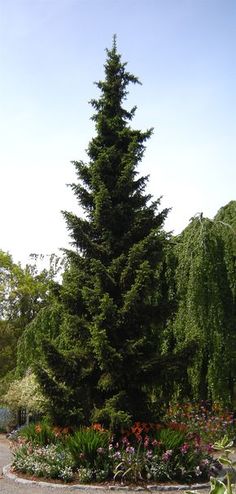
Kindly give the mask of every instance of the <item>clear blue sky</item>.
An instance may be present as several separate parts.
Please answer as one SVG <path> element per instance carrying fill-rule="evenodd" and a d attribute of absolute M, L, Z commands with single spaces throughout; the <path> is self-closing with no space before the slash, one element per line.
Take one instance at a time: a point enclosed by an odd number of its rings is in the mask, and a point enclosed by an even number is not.
<path fill-rule="evenodd" d="M 113 33 L 117 33 L 119 50 L 128 64 L 128 69 L 140 78 L 144 85 L 131 87 L 127 105 L 137 104 L 138 110 L 132 126 L 143 129 L 154 127 L 155 133 L 147 145 L 147 150 L 140 169 L 141 174 L 150 174 L 149 189 L 156 198 L 163 194 L 162 207 L 173 207 L 165 227 L 178 233 L 188 224 L 189 218 L 199 211 L 212 218 L 219 208 L 236 197 L 235 139 L 236 135 L 236 54 L 236 0 L 0 0 L 0 239 L 0 248 L 9 251 L 16 261 L 23 261 L 30 252 L 47 253 L 56 252 L 58 248 L 67 246 L 68 239 L 64 221 L 60 213 L 61 208 L 79 212 L 71 191 L 65 184 L 75 179 L 71 160 L 86 159 L 85 149 L 94 132 L 88 101 L 98 93 L 92 82 L 103 77 L 103 64 L 105 60 L 105 47 L 111 47 Z"/>

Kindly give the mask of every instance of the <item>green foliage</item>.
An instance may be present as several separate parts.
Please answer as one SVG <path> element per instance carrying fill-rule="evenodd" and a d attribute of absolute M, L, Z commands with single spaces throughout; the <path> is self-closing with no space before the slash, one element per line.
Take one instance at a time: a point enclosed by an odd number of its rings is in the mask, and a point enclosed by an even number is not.
<path fill-rule="evenodd" d="M 210 482 L 210 489 L 209 494 L 233 494 L 233 487 L 232 479 L 235 475 L 235 471 L 234 468 L 236 464 L 230 457 L 232 450 L 233 442 L 229 440 L 227 436 L 224 436 L 222 439 L 214 444 L 214 450 L 223 452 L 219 458 L 219 462 L 225 467 L 226 466 L 227 468 L 225 480 L 223 481 L 219 479 L 211 477 Z M 199 494 L 198 492 L 194 491 L 187 491 L 186 494 L 192 494 L 194 493 Z"/>
<path fill-rule="evenodd" d="M 122 456 L 122 460 L 115 466 L 114 475 L 114 480 L 119 479 L 123 481 L 128 481 L 137 482 L 143 479 L 143 475 L 145 471 L 146 464 L 145 457 L 141 448 L 141 442 L 135 451 L 134 448 L 128 447 L 124 450 Z"/>
<path fill-rule="evenodd" d="M 176 259 L 175 280 L 176 288 L 177 308 L 174 317 L 169 322 L 167 339 L 165 343 L 165 348 L 174 344 L 176 349 L 184 348 L 190 342 L 195 342 L 199 347 L 192 364 L 188 368 L 188 378 L 179 382 L 179 393 L 186 396 L 191 396 L 196 399 L 212 398 L 214 400 L 222 400 L 226 403 L 230 403 L 232 388 L 231 358 L 232 352 L 232 343 L 235 325 L 232 308 L 233 300 L 229 284 L 226 264 L 224 244 L 218 230 L 218 223 L 204 218 L 200 215 L 192 219 L 189 225 L 176 240 L 175 253 Z"/>
<path fill-rule="evenodd" d="M 58 442 L 58 438 L 55 432 L 51 426 L 46 422 L 41 421 L 39 424 L 31 423 L 21 428 L 18 434 L 21 437 L 32 444 L 40 446 L 44 446 Z"/>
<path fill-rule="evenodd" d="M 197 434 L 201 433 L 201 439 L 206 443 L 213 443 L 222 439 L 226 435 L 230 438 L 235 437 L 235 422 L 232 411 L 231 412 L 219 403 L 199 402 L 192 403 L 188 402 L 183 402 L 179 403 L 173 403 L 168 409 L 165 415 L 164 420 L 168 423 L 173 423 L 174 425 L 178 425 L 191 433 Z"/>
<path fill-rule="evenodd" d="M 236 311 L 235 307 L 236 303 L 236 201 L 231 201 L 225 206 L 221 208 L 218 212 L 215 217 L 215 222 L 217 223 L 219 235 L 223 241 L 224 247 L 224 258 L 228 276 L 230 288 L 231 288 L 234 304 L 234 315 Z"/>
<path fill-rule="evenodd" d="M 46 411 L 47 405 L 47 401 L 43 395 L 37 382 L 34 374 L 29 373 L 23 378 L 18 380 L 14 380 L 10 383 L 6 394 L 2 398 L 2 402 L 9 407 L 9 409 L 13 411 L 17 411 L 22 408 L 27 410 L 30 413 L 42 413 Z"/>
<path fill-rule="evenodd" d="M 51 295 L 50 288 L 52 288 L 54 283 L 53 280 L 58 273 L 60 260 L 53 254 L 50 258 L 49 269 L 38 270 L 36 262 L 38 256 L 34 256 L 34 264 L 28 264 L 23 269 L 20 264 L 14 263 L 11 255 L 0 250 L 0 319 L 7 321 L 11 321 L 17 328 L 22 330 L 35 316 L 41 308 L 45 306 Z"/>
<path fill-rule="evenodd" d="M 62 306 L 59 301 L 55 298 L 50 305 L 41 309 L 34 318 L 27 326 L 18 341 L 17 350 L 17 376 L 23 376 L 28 368 L 33 368 L 34 364 L 40 361 L 42 350 L 42 342 L 46 339 L 52 342 L 56 341 L 58 334 L 58 330 L 62 320 L 63 310 Z"/>
<path fill-rule="evenodd" d="M 161 428 L 158 435 L 159 439 L 165 448 L 165 449 L 170 450 L 174 448 L 180 447 L 185 442 L 186 438 L 186 433 L 180 430 L 174 430 L 170 428 Z"/>
<path fill-rule="evenodd" d="M 12 370 L 13 370 L 16 364 L 16 347 L 20 332 L 11 321 L 0 320 L 0 379 L 2 379 Z"/>
<path fill-rule="evenodd" d="M 51 478 L 61 478 L 65 481 L 78 478 L 80 482 L 99 482 L 112 479 L 128 482 L 171 480 L 184 480 L 190 482 L 197 478 L 202 479 L 209 479 L 209 473 L 213 466 L 217 470 L 218 463 L 210 457 L 200 445 L 195 443 L 195 438 L 186 434 L 184 443 L 181 442 L 176 430 L 162 436 L 166 442 L 155 439 L 151 431 L 145 435 L 144 440 L 130 441 L 124 434 L 117 443 L 117 438 L 112 438 L 109 432 L 103 430 L 99 424 L 94 424 L 94 429 L 88 428 L 81 428 L 72 435 L 63 434 L 64 430 L 56 428 L 50 428 L 41 423 L 24 428 L 22 433 L 18 433 L 18 441 L 16 442 L 15 434 L 11 435 L 14 442 L 14 466 L 17 470 L 39 476 L 51 476 Z M 171 445 L 173 449 L 166 449 Z"/>
<path fill-rule="evenodd" d="M 73 435 L 69 436 L 66 443 L 74 462 L 74 465 L 76 468 L 83 467 L 94 469 L 99 467 L 99 463 L 101 464 L 104 455 L 108 455 L 108 449 L 110 438 L 110 433 L 106 431 L 97 431 L 90 428 L 79 428 Z"/>
<path fill-rule="evenodd" d="M 74 475 L 71 465 L 72 461 L 69 452 L 65 450 L 64 446 L 59 443 L 55 445 L 51 444 L 44 447 L 33 447 L 30 445 L 23 445 L 13 451 L 13 461 L 12 466 L 14 470 L 39 477 L 54 479 L 59 479 L 68 482 L 72 480 Z"/>
<path fill-rule="evenodd" d="M 24 268 L 14 262 L 11 255 L 0 250 L 0 383 L 1 395 L 5 394 L 9 383 L 14 377 L 17 360 L 17 353 L 16 349 L 21 336 L 25 342 L 29 343 L 28 330 L 26 338 L 24 332 L 29 324 L 32 323 L 37 314 L 39 314 L 40 310 L 51 304 L 60 286 L 54 279 L 58 277 L 64 262 L 54 255 L 50 256 L 48 269 L 40 270 L 38 266 L 38 256 L 42 260 L 42 256 L 32 255 L 33 261 Z M 21 345 L 22 348 L 20 360 L 21 364 L 18 368 L 18 377 L 23 376 L 30 365 L 32 361 L 32 356 L 35 349 L 38 335 L 34 334 L 31 338 L 31 345 Z"/>
<path fill-rule="evenodd" d="M 169 310 L 165 295 L 167 288 L 161 267 L 164 258 L 163 252 L 168 240 L 163 231 L 163 223 L 167 215 L 168 210 L 158 211 L 160 200 L 152 202 L 151 196 L 145 193 L 147 177 L 138 177 L 137 166 L 144 154 L 146 141 L 151 137 L 152 130 L 143 131 L 131 129 L 130 124 L 135 112 L 135 107 L 129 111 L 122 106 L 127 95 L 129 83 L 137 83 L 138 79 L 128 72 L 117 51 L 115 39 L 112 49 L 107 51 L 107 59 L 105 65 L 105 80 L 97 83 L 100 93 L 99 99 L 90 101 L 95 111 L 93 118 L 97 133 L 88 146 L 88 163 L 74 161 L 78 182 L 70 185 L 85 214 L 81 218 L 72 213 L 63 212 L 75 249 L 66 251 L 69 263 L 64 276 L 61 293 L 62 320 L 58 328 L 58 336 L 56 340 L 42 343 L 40 363 L 36 371 L 46 396 L 50 396 L 53 421 L 65 421 L 66 414 L 70 423 L 75 424 L 97 420 L 114 429 L 127 425 L 134 419 L 149 419 L 153 417 L 153 409 L 149 391 L 155 382 L 160 380 L 161 371 L 168 366 L 168 359 L 162 360 L 160 353 L 161 336 Z M 168 358 L 173 369 L 175 358 Z"/>

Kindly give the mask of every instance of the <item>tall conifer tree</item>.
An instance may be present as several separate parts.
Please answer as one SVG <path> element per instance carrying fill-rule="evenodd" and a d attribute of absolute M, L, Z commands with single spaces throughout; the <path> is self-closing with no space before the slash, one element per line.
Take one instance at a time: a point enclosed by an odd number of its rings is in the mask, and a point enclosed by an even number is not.
<path fill-rule="evenodd" d="M 107 51 L 107 59 L 105 65 L 105 80 L 97 83 L 101 97 L 90 101 L 96 113 L 92 117 L 95 123 L 96 135 L 89 144 L 87 151 L 89 162 L 74 162 L 78 180 L 72 187 L 79 204 L 85 212 L 83 218 L 67 212 L 63 212 L 70 233 L 74 249 L 67 251 L 70 267 L 65 274 L 62 291 L 62 305 L 65 312 L 56 344 L 44 343 L 45 364 L 38 369 L 38 375 L 46 394 L 51 395 L 52 411 L 56 421 L 72 422 L 98 420 L 114 428 L 135 419 L 150 419 L 149 387 L 156 379 L 160 368 L 159 351 L 159 336 L 166 317 L 166 308 L 161 291 L 158 270 L 162 257 L 166 237 L 162 229 L 168 210 L 158 212 L 159 200 L 152 202 L 151 196 L 145 193 L 147 178 L 138 176 L 137 167 L 144 154 L 146 141 L 151 137 L 152 130 L 143 131 L 131 129 L 130 123 L 135 113 L 135 107 L 129 111 L 123 107 L 129 83 L 139 83 L 137 78 L 128 72 L 117 51 L 115 37 L 112 49 Z"/>

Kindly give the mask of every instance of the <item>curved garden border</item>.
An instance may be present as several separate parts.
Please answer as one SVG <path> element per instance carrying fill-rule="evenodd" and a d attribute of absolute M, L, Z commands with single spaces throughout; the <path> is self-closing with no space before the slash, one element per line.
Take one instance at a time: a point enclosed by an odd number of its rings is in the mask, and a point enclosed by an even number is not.
<path fill-rule="evenodd" d="M 89 490 L 118 490 L 138 492 L 145 491 L 151 491 L 149 492 L 158 491 L 184 491 L 189 489 L 194 490 L 205 489 L 210 487 L 210 483 L 201 484 L 185 485 L 148 485 L 145 487 L 138 486 L 138 487 L 121 486 L 117 486 L 109 485 L 106 487 L 97 485 L 75 484 L 71 485 L 54 483 L 42 481 L 30 480 L 22 478 L 18 476 L 10 471 L 11 464 L 3 467 L 3 476 L 12 481 L 23 484 L 30 484 L 37 485 L 43 487 L 57 488 L 58 489 L 62 488 L 70 490 L 75 489 L 88 491 Z"/>

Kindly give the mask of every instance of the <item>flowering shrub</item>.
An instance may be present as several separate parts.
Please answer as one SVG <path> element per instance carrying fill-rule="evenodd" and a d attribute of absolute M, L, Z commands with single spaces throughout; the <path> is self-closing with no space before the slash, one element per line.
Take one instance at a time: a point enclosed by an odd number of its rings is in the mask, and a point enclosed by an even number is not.
<path fill-rule="evenodd" d="M 166 422 L 170 425 L 172 423 L 177 425 L 181 425 L 190 431 L 201 435 L 201 438 L 206 442 L 214 443 L 214 442 L 219 440 L 226 435 L 229 437 L 234 437 L 235 433 L 235 422 L 232 413 L 225 409 L 218 403 L 214 403 L 211 405 L 207 402 L 201 402 L 199 403 L 182 403 L 181 406 L 177 404 L 170 406 L 165 417 Z"/>

